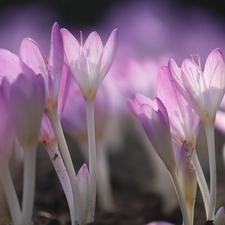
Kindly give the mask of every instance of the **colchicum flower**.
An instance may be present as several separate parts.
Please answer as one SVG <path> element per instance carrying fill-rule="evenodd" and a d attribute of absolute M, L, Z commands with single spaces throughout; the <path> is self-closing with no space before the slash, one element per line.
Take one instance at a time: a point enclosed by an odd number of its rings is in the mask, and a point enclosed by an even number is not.
<path fill-rule="evenodd" d="M 157 153 L 162 160 L 169 171 L 173 171 L 176 167 L 171 137 L 169 121 L 168 115 L 165 107 L 159 98 L 155 98 L 153 101 L 146 97 L 140 94 L 134 94 L 134 100 L 129 100 L 128 103 L 130 107 L 134 114 L 138 116 L 147 135 Z"/>
<path fill-rule="evenodd" d="M 113 30 L 105 46 L 103 46 L 100 36 L 97 32 L 92 32 L 88 37 L 85 43 L 80 44 L 76 39 L 69 31 L 65 29 L 61 29 L 62 36 L 64 45 L 66 60 L 72 72 L 73 76 L 80 88 L 85 99 L 88 100 L 93 100 L 100 85 L 102 81 L 106 75 L 112 64 L 116 52 L 117 46 L 118 33 L 117 28 Z"/>
<path fill-rule="evenodd" d="M 219 49 L 214 49 L 209 55 L 206 61 L 203 73 L 200 67 L 193 60 L 185 59 L 179 69 L 177 65 L 174 60 L 170 60 L 169 64 L 169 68 L 172 74 L 175 83 L 178 89 L 190 105 L 197 113 L 201 119 L 203 124 L 214 123 L 215 117 L 221 101 L 224 95 L 225 87 L 225 66 L 224 57 L 222 53 Z"/>
<path fill-rule="evenodd" d="M 225 64 L 224 57 L 222 53 L 219 49 L 214 49 L 209 55 L 206 61 L 204 71 L 201 70 L 200 65 L 201 64 L 197 65 L 193 60 L 185 59 L 179 69 L 177 65 L 174 60 L 170 60 L 169 64 L 169 68 L 172 74 L 172 76 L 178 90 L 179 90 L 186 100 L 199 116 L 205 129 L 206 133 L 209 157 L 210 175 L 210 188 L 209 205 L 207 215 L 207 221 L 213 221 L 215 216 L 216 196 L 216 185 L 217 181 L 216 176 L 216 162 L 215 153 L 214 126 L 216 114 L 225 92 Z"/>

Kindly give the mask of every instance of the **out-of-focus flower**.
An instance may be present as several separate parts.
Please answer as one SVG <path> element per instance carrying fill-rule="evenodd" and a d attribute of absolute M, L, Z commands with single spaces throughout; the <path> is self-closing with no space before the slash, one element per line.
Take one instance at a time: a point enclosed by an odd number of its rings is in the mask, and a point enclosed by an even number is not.
<path fill-rule="evenodd" d="M 225 214 L 224 207 L 220 207 L 216 213 L 214 223 L 215 221 L 215 225 L 224 225 L 225 223 Z"/>
<path fill-rule="evenodd" d="M 80 193 L 82 212 L 82 224 L 87 224 L 87 218 L 89 210 L 90 205 L 89 204 L 90 191 L 89 188 L 89 181 L 90 177 L 89 176 L 89 172 L 87 167 L 86 164 L 83 164 L 79 171 L 77 175 L 77 180 Z"/>
<path fill-rule="evenodd" d="M 36 145 L 38 140 L 39 135 L 39 131 L 41 123 L 41 119 L 43 114 L 44 108 L 44 101 L 45 97 L 44 82 L 41 74 L 36 77 L 31 77 L 22 74 L 13 82 L 10 91 L 10 103 L 12 111 L 12 116 L 13 120 L 16 130 L 17 136 L 21 144 L 24 146 Z"/>

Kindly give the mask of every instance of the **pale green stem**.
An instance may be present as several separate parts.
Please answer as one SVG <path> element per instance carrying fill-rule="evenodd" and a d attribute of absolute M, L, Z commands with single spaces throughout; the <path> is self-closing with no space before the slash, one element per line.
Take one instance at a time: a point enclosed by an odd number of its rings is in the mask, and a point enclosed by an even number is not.
<path fill-rule="evenodd" d="M 34 203 L 35 187 L 36 167 L 36 145 L 34 146 L 25 146 L 24 149 L 24 165 L 23 184 L 23 193 L 22 206 L 22 210 L 21 225 L 29 225 L 31 224 L 33 209 Z"/>
<path fill-rule="evenodd" d="M 0 178 L 2 185 L 7 201 L 11 216 L 12 220 L 12 223 L 15 225 L 19 225 L 19 222 L 21 218 L 21 211 L 14 185 L 12 180 L 8 165 L 8 162 L 1 165 L 1 171 Z"/>
<path fill-rule="evenodd" d="M 81 205 L 80 194 L 78 186 L 77 179 L 75 171 L 71 157 L 69 151 L 62 128 L 60 122 L 57 112 L 55 114 L 54 112 L 50 114 L 52 115 L 48 115 L 50 122 L 56 137 L 62 156 L 64 162 L 66 167 L 71 184 L 72 191 L 73 197 L 74 207 L 75 225 L 80 225 L 82 224 L 81 220 L 82 222 L 81 215 L 82 217 L 81 209 Z"/>
<path fill-rule="evenodd" d="M 71 185 L 67 171 L 64 163 L 62 159 L 60 151 L 59 152 L 56 140 L 45 146 L 45 147 L 50 158 L 54 167 L 61 184 L 67 200 L 69 207 L 71 219 L 72 224 L 75 224 L 74 211 L 74 205 L 72 192 Z"/>
<path fill-rule="evenodd" d="M 196 151 L 194 149 L 192 156 L 192 160 L 194 167 L 196 171 L 196 175 L 198 184 L 201 192 L 204 203 L 206 214 L 206 215 L 208 214 L 209 206 L 209 191 L 207 183 L 199 161 L 198 158 Z"/>
<path fill-rule="evenodd" d="M 87 223 L 90 223 L 94 221 L 95 212 L 96 196 L 96 181 L 97 177 L 96 158 L 96 150 L 95 135 L 94 116 L 94 101 L 86 101 L 87 120 L 88 136 L 88 142 L 89 158 L 89 162 L 90 182 L 90 203 L 88 216 Z"/>
<path fill-rule="evenodd" d="M 178 198 L 182 213 L 183 219 L 183 224 L 186 225 L 191 225 L 190 220 L 189 222 L 189 217 L 187 208 L 185 200 L 179 183 L 177 173 L 176 171 L 171 171 L 170 174 L 172 178 Z"/>
<path fill-rule="evenodd" d="M 216 181 L 217 183 L 216 168 L 215 147 L 214 130 L 214 125 L 211 123 L 208 124 L 204 126 L 205 128 L 207 141 L 208 149 L 209 160 L 210 178 L 210 189 L 209 208 L 207 218 L 207 220 L 214 220 L 215 211 L 216 201 L 216 190 L 217 186 Z"/>

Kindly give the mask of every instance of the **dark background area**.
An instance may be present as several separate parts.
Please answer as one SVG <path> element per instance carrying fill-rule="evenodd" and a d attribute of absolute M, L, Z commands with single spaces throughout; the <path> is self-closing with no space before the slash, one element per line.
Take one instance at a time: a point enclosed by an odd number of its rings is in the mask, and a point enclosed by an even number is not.
<path fill-rule="evenodd" d="M 60 15 L 62 22 L 68 25 L 71 23 L 81 25 L 92 25 L 99 22 L 111 7 L 117 4 L 126 3 L 130 4 L 131 0 L 74 0 L 56 1 L 36 0 L 32 1 L 26 0 L 22 0 L 18 1 L 16 0 L 10 1 L 4 0 L 0 2 L 0 13 L 2 13 L 10 7 L 25 7 L 30 4 L 35 4 L 43 6 L 56 11 Z M 225 1 L 221 0 L 206 1 L 204 0 L 168 0 L 172 7 L 177 8 L 177 10 L 185 11 L 188 8 L 197 8 L 205 10 L 210 13 L 225 19 Z M 154 2 L 153 0 L 149 0 L 149 2 Z M 161 2 L 159 0 L 155 2 Z"/>

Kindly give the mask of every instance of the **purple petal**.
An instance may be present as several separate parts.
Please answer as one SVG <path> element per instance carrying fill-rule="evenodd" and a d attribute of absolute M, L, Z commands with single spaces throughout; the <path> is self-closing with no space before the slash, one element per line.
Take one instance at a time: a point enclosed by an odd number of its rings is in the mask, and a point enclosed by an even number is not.
<path fill-rule="evenodd" d="M 157 94 L 164 104 L 167 110 L 170 119 L 171 131 L 174 134 L 173 137 L 176 137 L 178 142 L 182 142 L 185 140 L 195 143 L 199 127 L 200 120 L 197 114 L 193 110 L 177 89 L 173 81 L 172 76 L 168 67 L 162 67 L 159 71 L 157 86 Z M 194 141 L 193 139 L 194 136 Z"/>
<path fill-rule="evenodd" d="M 72 71 L 73 71 L 74 66 L 76 61 L 79 59 L 80 55 L 80 45 L 78 41 L 76 39 L 69 31 L 65 29 L 61 29 L 61 31 L 63 42 L 65 54 L 66 60 Z"/>
<path fill-rule="evenodd" d="M 6 77 L 9 82 L 12 83 L 21 73 L 30 74 L 34 75 L 34 72 L 30 70 L 27 66 L 22 63 L 19 57 L 5 49 L 0 49 L 0 81 L 4 78 L 2 77 Z"/>
<path fill-rule="evenodd" d="M 118 42 L 118 30 L 116 29 L 114 29 L 111 34 L 105 46 L 101 56 L 96 67 L 96 70 L 99 71 L 99 76 L 97 85 L 99 86 L 102 81 L 106 75 L 110 68 L 112 64 L 116 53 Z"/>
<path fill-rule="evenodd" d="M 103 50 L 103 45 L 100 37 L 98 33 L 96 32 L 91 32 L 84 44 L 83 49 L 83 50 L 85 57 L 87 57 L 89 62 L 90 62 L 89 66 L 91 67 L 90 69 L 94 66 L 92 65 L 96 65 Z"/>
<path fill-rule="evenodd" d="M 45 80 L 46 85 L 48 82 L 48 71 L 46 63 L 47 62 L 47 58 L 45 57 L 37 43 L 31 39 L 27 38 L 24 38 L 21 44 L 20 51 L 20 55 L 21 59 L 27 66 L 33 70 L 35 74 L 42 74 L 42 75 Z"/>
<path fill-rule="evenodd" d="M 41 123 L 41 119 L 43 114 L 45 102 L 45 94 L 44 81 L 41 75 L 34 77 L 29 77 L 25 75 L 21 74 L 15 81 L 11 86 L 10 95 L 10 103 L 12 111 L 12 116 L 13 120 L 16 130 L 18 138 L 21 144 L 25 146 L 35 145 L 38 141 L 39 131 Z"/>
<path fill-rule="evenodd" d="M 133 99 L 132 101 L 132 99 L 128 99 L 127 101 L 128 105 L 131 110 L 135 115 L 135 116 L 139 117 L 139 113 L 141 105 L 144 104 L 150 104 L 148 105 L 153 106 L 153 101 L 150 99 L 141 94 L 138 93 L 134 94 Z"/>
<path fill-rule="evenodd" d="M 208 89 L 206 94 L 205 95 L 206 102 L 208 106 L 207 110 L 208 110 L 210 114 L 215 116 L 215 114 L 221 102 L 224 95 L 225 85 L 225 67 L 224 58 L 222 52 L 218 49 L 214 49 L 209 55 L 206 61 L 204 72 L 204 78 Z"/>
<path fill-rule="evenodd" d="M 71 72 L 66 64 L 64 63 L 60 85 L 58 97 L 58 114 L 60 119 L 61 117 L 61 115 L 64 109 L 64 108 L 67 98 L 69 91 L 70 84 L 71 78 Z"/>
<path fill-rule="evenodd" d="M 51 39 L 51 46 L 50 51 L 49 62 L 48 66 L 50 71 L 49 84 L 49 93 L 52 99 L 56 101 L 57 99 L 60 83 L 61 78 L 62 74 L 62 69 L 64 61 L 64 54 L 63 43 L 59 25 L 56 23 L 55 22 L 52 28 Z"/>
<path fill-rule="evenodd" d="M 173 170 L 176 166 L 175 161 L 172 144 L 170 130 L 167 119 L 165 118 L 163 114 L 160 110 L 156 111 L 149 105 L 143 104 L 140 109 L 140 113 L 139 117 L 143 127 L 149 139 L 159 156 L 162 160 L 169 171 Z"/>

